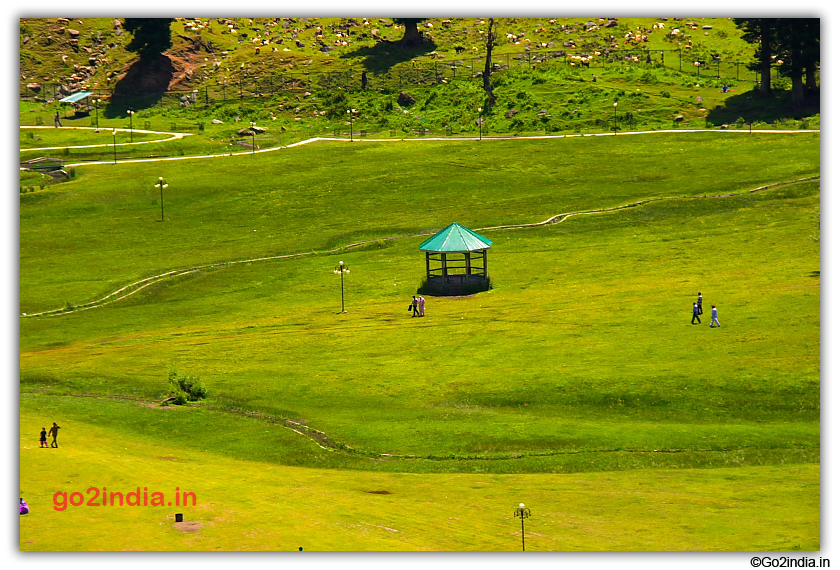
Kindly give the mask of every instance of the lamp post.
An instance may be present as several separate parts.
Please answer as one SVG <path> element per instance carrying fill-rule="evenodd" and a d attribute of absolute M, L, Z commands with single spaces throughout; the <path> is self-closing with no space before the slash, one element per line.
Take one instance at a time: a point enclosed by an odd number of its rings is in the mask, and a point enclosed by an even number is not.
<path fill-rule="evenodd" d="M 168 185 L 162 177 L 159 177 L 159 181 L 154 186 L 160 188 L 161 200 L 161 221 L 164 222 L 164 198 L 163 189 L 168 187 Z"/>
<path fill-rule="evenodd" d="M 614 105 L 614 134 L 617 135 L 617 102 L 614 102 L 613 107 Z"/>
<path fill-rule="evenodd" d="M 256 132 L 254 128 L 256 126 L 256 122 L 250 121 L 250 127 L 252 139 L 252 154 L 255 154 L 255 136 Z"/>
<path fill-rule="evenodd" d="M 347 113 L 349 117 L 350 133 L 350 141 L 353 142 L 353 117 L 352 110 L 348 108 Z"/>
<path fill-rule="evenodd" d="M 514 516 L 520 518 L 522 522 L 522 550 L 525 551 L 524 520 L 532 515 L 530 509 L 526 508 L 524 504 L 520 504 L 519 508 L 515 509 Z"/>
<path fill-rule="evenodd" d="M 346 313 L 345 306 L 345 302 L 344 275 L 350 272 L 349 268 L 343 261 L 339 261 L 339 265 L 335 267 L 334 272 L 336 274 L 341 274 L 341 286 L 342 304 L 342 308 L 340 313 Z"/>
<path fill-rule="evenodd" d="M 114 127 L 112 134 L 113 134 L 113 147 L 114 163 L 116 164 L 117 160 L 116 145 L 116 135 L 117 131 Z"/>
<path fill-rule="evenodd" d="M 483 110 L 481 106 L 478 109 L 478 116 L 479 136 L 479 140 L 482 140 L 482 121 L 481 114 Z"/>
<path fill-rule="evenodd" d="M 101 101 L 100 99 L 94 99 L 96 118 L 96 132 L 100 131 L 99 130 L 98 115 L 98 106 Z"/>
<path fill-rule="evenodd" d="M 130 142 L 134 143 L 133 142 L 133 116 L 136 112 L 132 109 L 128 109 L 128 113 L 130 120 Z"/>

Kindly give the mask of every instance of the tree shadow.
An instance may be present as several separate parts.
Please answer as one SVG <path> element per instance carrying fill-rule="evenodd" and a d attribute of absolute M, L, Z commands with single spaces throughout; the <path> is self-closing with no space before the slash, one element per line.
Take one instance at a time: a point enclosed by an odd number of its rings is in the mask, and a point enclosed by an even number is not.
<path fill-rule="evenodd" d="M 763 97 L 759 95 L 758 90 L 751 90 L 728 97 L 724 104 L 711 109 L 707 116 L 707 121 L 716 125 L 735 123 L 739 118 L 743 118 L 746 123 L 764 122 L 769 124 L 781 119 L 802 119 L 820 113 L 820 101 L 818 93 L 807 96 L 804 104 L 798 107 L 793 107 L 791 103 L 791 95 L 789 91 L 773 91 L 769 97 Z"/>
<path fill-rule="evenodd" d="M 176 70 L 171 60 L 164 54 L 153 60 L 145 60 L 141 59 L 132 64 L 126 73 L 116 84 L 109 104 L 105 107 L 103 113 L 106 118 L 117 118 L 127 116 L 127 109 L 139 110 L 153 107 L 159 104 L 166 93 L 175 75 Z"/>
<path fill-rule="evenodd" d="M 400 42 L 380 41 L 373 46 L 362 46 L 353 51 L 341 55 L 341 59 L 358 58 L 363 58 L 362 65 L 366 70 L 376 73 L 385 73 L 389 71 L 396 65 L 430 53 L 438 48 L 434 41 L 428 39 L 411 45 L 404 45 Z"/>

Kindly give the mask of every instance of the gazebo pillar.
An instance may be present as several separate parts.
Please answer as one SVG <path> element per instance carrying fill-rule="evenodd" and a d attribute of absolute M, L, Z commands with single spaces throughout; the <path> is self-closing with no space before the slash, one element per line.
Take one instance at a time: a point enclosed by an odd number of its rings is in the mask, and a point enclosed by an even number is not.
<path fill-rule="evenodd" d="M 446 253 L 441 253 L 442 271 L 442 276 L 444 284 L 449 282 L 449 277 L 447 268 L 446 257 Z"/>

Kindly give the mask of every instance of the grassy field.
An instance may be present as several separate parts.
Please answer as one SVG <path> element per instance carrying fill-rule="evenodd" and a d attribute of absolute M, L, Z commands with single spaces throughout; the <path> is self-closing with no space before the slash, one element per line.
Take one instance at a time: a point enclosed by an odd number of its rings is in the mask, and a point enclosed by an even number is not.
<path fill-rule="evenodd" d="M 21 489 L 42 515 L 21 520 L 21 549 L 142 549 L 479 550 L 516 550 L 518 527 L 508 511 L 523 501 L 536 511 L 529 542 L 535 550 L 804 550 L 819 549 L 820 367 L 820 249 L 816 224 L 820 201 L 819 134 L 657 133 L 648 135 L 507 141 L 320 143 L 258 155 L 147 164 L 79 166 L 73 179 L 20 197 L 20 307 L 24 314 L 85 304 L 139 279 L 200 265 L 217 264 L 148 286 L 122 301 L 57 317 L 20 319 Z M 426 319 L 412 319 L 404 308 L 425 274 L 420 242 L 455 220 L 495 241 L 488 254 L 493 290 L 466 298 L 429 298 Z M 173 528 L 171 508 L 53 510 L 51 495 L 103 486 L 130 491 L 137 486 L 167 492 L 179 485 L 200 497 L 187 519 L 201 528 Z M 170 369 L 202 377 L 210 396 L 198 406 L 160 408 Z M 37 450 L 37 430 L 55 420 L 62 426 L 60 451 Z M 561 223 L 527 229 L 482 229 L 501 225 L 538 223 L 554 215 L 628 206 L 636 207 L 570 217 Z M 348 263 L 347 314 L 340 314 L 339 284 L 332 270 L 340 259 Z M 697 290 L 707 301 L 702 326 L 688 324 Z M 157 177 L 166 177 L 166 221 L 161 223 Z M 711 304 L 719 305 L 722 329 L 707 327 Z M 295 525 L 266 523 L 279 508 Z M 454 499 L 464 515 L 439 516 Z"/>

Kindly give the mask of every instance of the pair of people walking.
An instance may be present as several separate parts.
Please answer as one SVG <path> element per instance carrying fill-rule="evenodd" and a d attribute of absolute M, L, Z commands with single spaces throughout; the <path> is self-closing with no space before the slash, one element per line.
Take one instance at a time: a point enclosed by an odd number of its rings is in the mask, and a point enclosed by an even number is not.
<path fill-rule="evenodd" d="M 412 296 L 412 301 L 408 309 L 413 311 L 412 317 L 420 317 L 425 316 L 425 298 L 421 296 Z"/>
<path fill-rule="evenodd" d="M 693 314 L 691 324 L 695 324 L 695 319 L 698 324 L 702 324 L 700 317 L 703 313 L 703 301 L 702 292 L 698 292 L 698 300 L 693 305 Z M 715 305 L 712 305 L 712 311 L 710 327 L 716 326 L 720 327 L 721 325 L 718 318 L 718 310 Z"/>
<path fill-rule="evenodd" d="M 50 447 L 57 448 L 58 446 L 56 439 L 60 427 L 54 422 L 52 427 L 50 429 L 48 433 L 45 427 L 41 429 L 40 436 L 40 447 L 43 448 Z M 47 442 L 47 438 L 48 434 L 52 439 L 52 443 L 48 446 Z"/>

